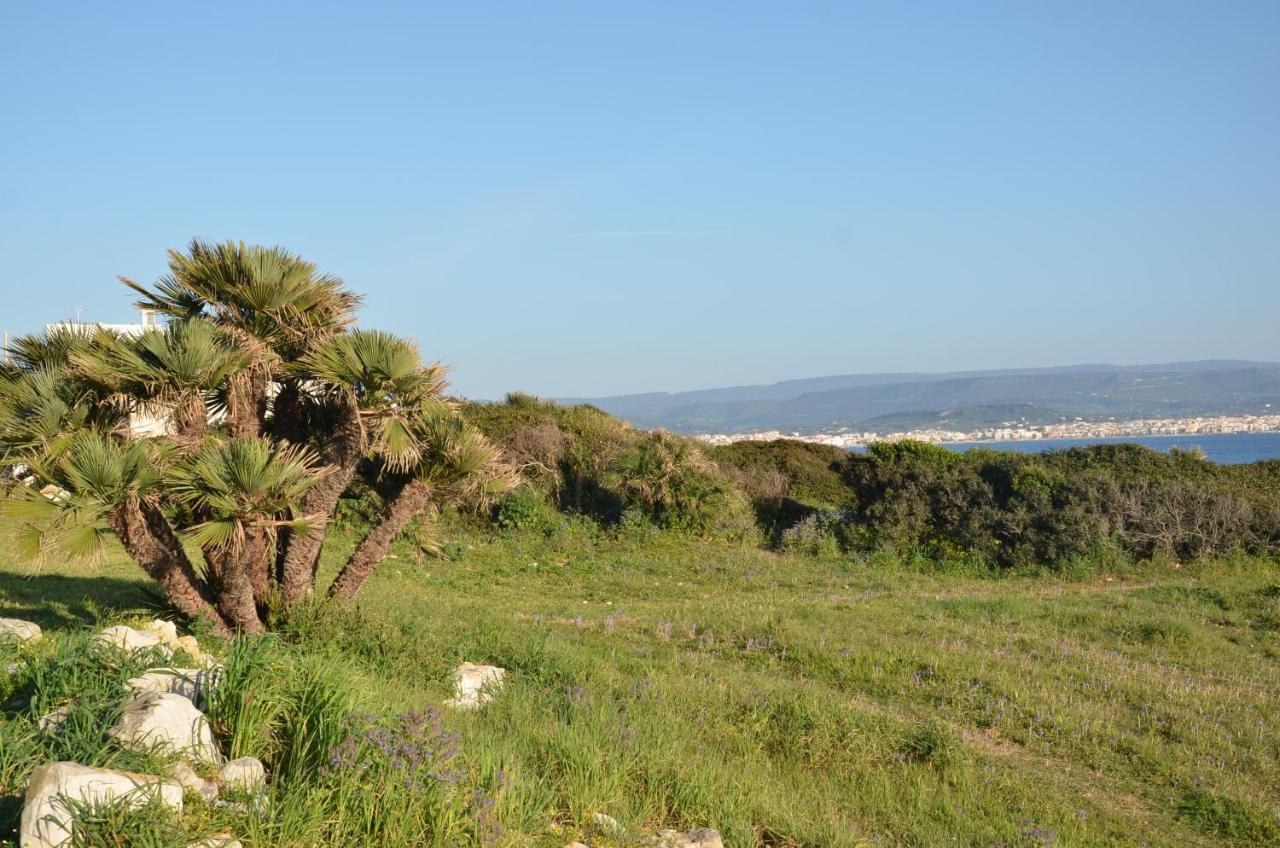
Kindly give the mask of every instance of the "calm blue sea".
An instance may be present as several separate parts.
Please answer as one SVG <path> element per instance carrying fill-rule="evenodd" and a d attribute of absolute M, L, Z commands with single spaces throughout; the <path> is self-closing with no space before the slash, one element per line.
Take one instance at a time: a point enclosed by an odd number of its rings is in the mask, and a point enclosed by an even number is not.
<path fill-rule="evenodd" d="M 975 447 L 1031 453 L 1078 446 L 1114 443 L 1136 443 L 1164 453 L 1174 447 L 1186 449 L 1196 447 L 1202 449 L 1209 460 L 1222 464 L 1236 464 L 1268 459 L 1280 458 L 1280 433 L 1241 433 L 1225 434 L 1133 437 L 1106 439 L 1011 441 L 972 443 L 950 443 L 945 446 L 959 452 Z"/>

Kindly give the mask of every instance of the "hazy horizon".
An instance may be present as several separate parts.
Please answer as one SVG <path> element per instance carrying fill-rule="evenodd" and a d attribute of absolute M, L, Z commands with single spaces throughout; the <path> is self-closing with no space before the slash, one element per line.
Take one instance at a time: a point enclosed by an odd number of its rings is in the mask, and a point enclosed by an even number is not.
<path fill-rule="evenodd" d="M 771 383 L 820 375 L 1055 367 L 1068 363 L 1280 359 L 1280 136 L 1279 4 L 1255 0 L 1220 6 L 1200 3 L 804 5 L 705 3 L 625 8 L 557 3 L 491 10 L 392 4 L 375 9 L 233 3 L 213 7 L 10 4 L 0 14 L 11 41 L 0 61 L 0 102 L 12 128 L 0 138 L 0 248 L 7 260 L 1 329 L 24 333 L 82 310 L 86 321 L 129 322 L 131 299 L 116 274 L 150 282 L 164 271 L 164 251 L 195 236 L 286 245 L 367 296 L 360 323 L 416 337 L 426 357 L 451 363 L 457 392 L 491 399 L 515 389 L 553 397 L 593 397 Z"/>

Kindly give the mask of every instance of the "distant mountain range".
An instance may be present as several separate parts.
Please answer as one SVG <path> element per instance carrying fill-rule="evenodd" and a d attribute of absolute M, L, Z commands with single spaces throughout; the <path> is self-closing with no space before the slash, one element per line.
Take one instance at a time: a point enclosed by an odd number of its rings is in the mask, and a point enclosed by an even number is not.
<path fill-rule="evenodd" d="M 766 385 L 742 386 L 672 393 L 649 393 L 597 398 L 560 398 L 562 403 L 589 403 L 644 428 L 662 427 L 681 433 L 732 433 L 758 430 L 809 431 L 841 428 L 886 432 L 938 425 L 951 429 L 971 429 L 1019 421 L 1039 425 L 1077 417 L 1126 419 L 1226 414 L 1256 414 L 1280 410 L 1280 363 L 1231 360 L 1208 360 L 1133 366 L 1091 364 L 1046 368 L 939 373 L 891 373 L 846 375 L 793 380 Z"/>

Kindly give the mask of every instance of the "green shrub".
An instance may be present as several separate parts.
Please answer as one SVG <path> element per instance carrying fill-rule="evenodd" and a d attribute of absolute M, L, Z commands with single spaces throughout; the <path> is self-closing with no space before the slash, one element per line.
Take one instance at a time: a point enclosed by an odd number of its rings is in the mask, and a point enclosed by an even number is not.
<path fill-rule="evenodd" d="M 558 514 L 541 493 L 530 487 L 521 487 L 508 494 L 499 504 L 496 511 L 496 522 L 501 529 L 511 530 L 547 532 L 560 523 Z"/>

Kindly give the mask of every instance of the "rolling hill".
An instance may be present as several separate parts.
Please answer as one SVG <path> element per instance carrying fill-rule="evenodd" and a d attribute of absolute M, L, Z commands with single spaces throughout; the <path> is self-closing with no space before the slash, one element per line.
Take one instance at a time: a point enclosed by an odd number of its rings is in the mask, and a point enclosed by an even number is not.
<path fill-rule="evenodd" d="M 1212 360 L 1135 366 L 1083 365 L 1050 368 L 929 374 L 913 373 L 848 375 L 792 380 L 766 385 L 732 387 L 673 393 L 650 393 L 598 398 L 561 398 L 564 403 L 589 403 L 644 428 L 663 427 L 680 433 L 741 432 L 765 429 L 805 431 L 845 427 L 883 432 L 923 426 L 980 427 L 1020 420 L 1043 424 L 1072 417 L 1124 419 L 1219 414 L 1252 414 L 1280 408 L 1280 363 L 1227 360 Z"/>

